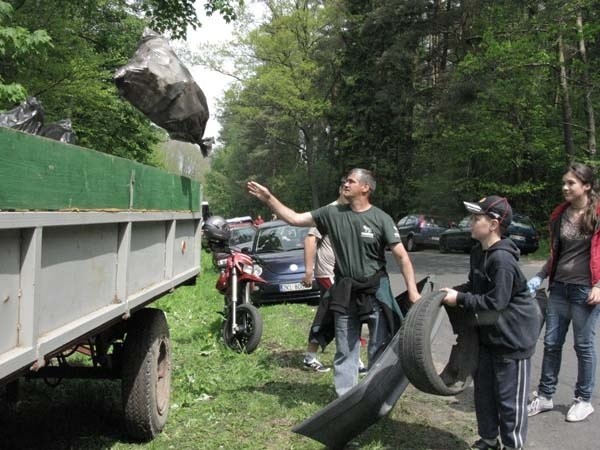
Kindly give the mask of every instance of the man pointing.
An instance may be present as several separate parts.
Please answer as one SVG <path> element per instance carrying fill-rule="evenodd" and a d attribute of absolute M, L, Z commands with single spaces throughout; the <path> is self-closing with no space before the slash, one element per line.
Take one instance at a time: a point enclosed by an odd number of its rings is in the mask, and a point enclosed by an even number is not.
<path fill-rule="evenodd" d="M 389 278 L 386 270 L 385 249 L 389 246 L 399 266 L 407 287 L 409 298 L 414 303 L 419 297 L 412 265 L 392 218 L 386 213 L 370 203 L 370 198 L 376 187 L 376 182 L 371 172 L 364 169 L 354 168 L 345 177 L 342 194 L 349 204 L 328 205 L 309 212 L 298 213 L 283 204 L 265 187 L 255 182 L 249 182 L 247 186 L 249 193 L 267 205 L 279 218 L 292 225 L 305 227 L 316 226 L 321 233 L 329 236 L 334 250 L 336 260 L 334 285 L 329 292 L 330 296 L 328 307 L 335 320 L 336 353 L 334 359 L 334 381 L 337 394 L 341 396 L 358 383 L 358 364 L 360 348 L 360 333 L 362 322 L 367 323 L 369 330 L 369 369 L 373 365 L 399 327 L 401 314 L 391 292 Z"/>

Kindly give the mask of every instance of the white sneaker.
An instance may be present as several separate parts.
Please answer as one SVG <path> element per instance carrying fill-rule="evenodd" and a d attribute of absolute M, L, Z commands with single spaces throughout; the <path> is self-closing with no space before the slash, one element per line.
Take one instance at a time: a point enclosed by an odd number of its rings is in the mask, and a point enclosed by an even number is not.
<path fill-rule="evenodd" d="M 529 403 L 528 408 L 528 416 L 530 417 L 538 414 L 545 411 L 552 410 L 553 408 L 553 400 L 549 399 L 544 396 L 540 395 L 539 396 L 537 392 L 533 392 L 533 400 Z"/>
<path fill-rule="evenodd" d="M 569 422 L 575 422 L 582 421 L 595 411 L 590 402 L 583 401 L 581 397 L 579 397 L 574 399 L 574 401 L 568 412 L 565 419 Z"/>

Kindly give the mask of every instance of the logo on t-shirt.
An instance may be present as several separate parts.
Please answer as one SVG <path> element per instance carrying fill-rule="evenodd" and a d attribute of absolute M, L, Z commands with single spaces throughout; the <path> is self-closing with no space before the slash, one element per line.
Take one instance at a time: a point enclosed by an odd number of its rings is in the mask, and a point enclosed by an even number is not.
<path fill-rule="evenodd" d="M 364 225 L 363 224 L 363 228 L 361 232 L 361 237 L 366 238 L 372 238 L 374 237 L 374 233 L 373 232 L 368 226 Z"/>

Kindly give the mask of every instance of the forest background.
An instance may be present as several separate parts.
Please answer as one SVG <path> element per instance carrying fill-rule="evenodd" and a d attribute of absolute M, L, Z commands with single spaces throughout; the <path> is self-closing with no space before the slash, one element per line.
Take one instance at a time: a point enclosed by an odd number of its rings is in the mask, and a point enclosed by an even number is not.
<path fill-rule="evenodd" d="M 31 94 L 43 103 L 47 121 L 70 118 L 82 146 L 160 166 L 166 164 L 157 149 L 165 144 L 166 134 L 118 96 L 111 74 L 132 56 L 144 27 L 149 26 L 184 44 L 189 29 L 201 26 L 203 14 L 220 14 L 236 23 L 235 39 L 226 46 L 184 50 L 181 57 L 188 63 L 202 63 L 233 78 L 215 114 L 223 128 L 210 159 L 210 169 L 201 175 L 213 211 L 226 216 L 268 214 L 244 192 L 246 180 L 254 179 L 269 186 L 282 201 L 303 212 L 335 199 L 338 180 L 348 168 L 363 167 L 374 171 L 379 183 L 373 202 L 396 218 L 415 210 L 458 220 L 462 214 L 462 201 L 493 193 L 506 195 L 516 209 L 543 225 L 552 206 L 561 199 L 560 179 L 568 161 L 577 160 L 598 166 L 595 123 L 600 77 L 600 5 L 598 0 L 551 1 L 483 0 L 365 0 L 266 0 L 264 22 L 251 26 L 243 4 L 233 0 L 207 0 L 198 14 L 194 0 L 82 0 L 74 3 L 57 0 L 0 0 L 0 110 L 10 109 Z M 187 163 L 183 174 L 200 177 L 194 165 Z"/>

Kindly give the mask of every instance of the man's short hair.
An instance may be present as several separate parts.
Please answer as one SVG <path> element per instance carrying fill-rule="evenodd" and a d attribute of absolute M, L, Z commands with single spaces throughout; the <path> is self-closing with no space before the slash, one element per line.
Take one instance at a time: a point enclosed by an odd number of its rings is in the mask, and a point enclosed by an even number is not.
<path fill-rule="evenodd" d="M 369 194 L 370 195 L 374 193 L 376 188 L 376 181 L 372 172 L 366 169 L 360 168 L 352 168 L 348 173 L 348 175 L 355 173 L 357 176 L 360 182 L 368 185 L 370 189 Z"/>

